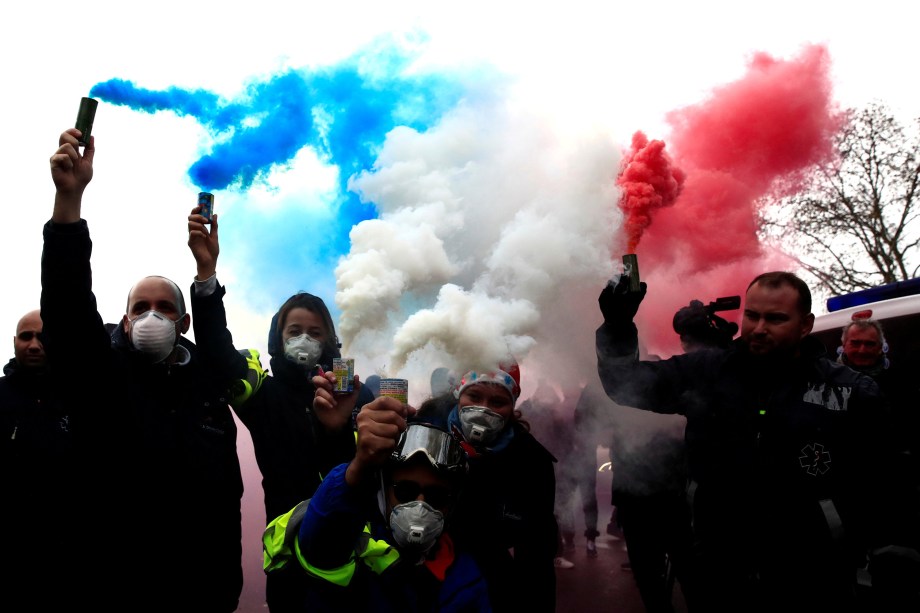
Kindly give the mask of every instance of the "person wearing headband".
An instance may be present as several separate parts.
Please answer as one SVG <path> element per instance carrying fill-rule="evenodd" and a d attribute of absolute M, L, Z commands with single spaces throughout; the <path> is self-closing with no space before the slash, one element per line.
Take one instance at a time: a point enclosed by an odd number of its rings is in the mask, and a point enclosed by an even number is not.
<path fill-rule="evenodd" d="M 412 416 L 413 409 L 391 397 L 381 397 L 363 406 L 357 417 L 357 449 L 354 459 L 333 469 L 319 487 L 313 497 L 270 523 L 265 534 L 266 572 L 271 573 L 290 564 L 301 567 L 307 588 L 302 611 L 492 611 L 484 578 L 472 557 L 454 540 L 450 530 L 456 504 L 467 476 L 467 455 L 459 443 L 445 429 Z M 336 403 L 325 378 L 316 376 L 318 402 Z"/>
<path fill-rule="evenodd" d="M 452 531 L 458 542 L 469 548 L 483 570 L 489 587 L 492 604 L 496 611 L 554 611 L 556 599 L 555 562 L 558 528 L 554 513 L 555 493 L 555 458 L 530 433 L 515 407 L 521 393 L 519 365 L 510 359 L 501 364 L 468 371 L 456 381 L 451 391 L 427 401 L 419 408 L 419 415 L 435 423 L 443 424 L 469 455 L 470 473 L 463 494 L 457 505 Z"/>

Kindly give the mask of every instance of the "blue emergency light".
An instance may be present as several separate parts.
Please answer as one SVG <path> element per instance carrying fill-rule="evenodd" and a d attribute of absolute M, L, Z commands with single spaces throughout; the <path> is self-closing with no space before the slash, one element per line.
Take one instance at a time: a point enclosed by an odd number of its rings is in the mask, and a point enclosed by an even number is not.
<path fill-rule="evenodd" d="M 851 307 L 864 305 L 888 299 L 920 294 L 920 277 L 897 282 L 833 297 L 827 300 L 827 309 L 829 313 Z"/>

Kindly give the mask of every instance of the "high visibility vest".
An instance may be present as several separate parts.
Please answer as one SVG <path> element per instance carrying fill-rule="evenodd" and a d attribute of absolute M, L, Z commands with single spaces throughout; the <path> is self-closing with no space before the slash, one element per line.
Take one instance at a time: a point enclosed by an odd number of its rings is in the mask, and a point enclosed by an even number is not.
<path fill-rule="evenodd" d="M 309 563 L 300 551 L 298 535 L 300 527 L 310 501 L 308 499 L 298 504 L 294 509 L 270 522 L 263 533 L 263 570 L 267 573 L 274 572 L 286 567 L 292 559 L 296 559 L 300 565 L 308 574 L 340 586 L 346 586 L 351 583 L 358 559 L 373 572 L 379 575 L 399 560 L 399 553 L 385 541 L 371 538 L 370 525 L 366 524 L 354 552 L 348 562 L 339 568 L 325 569 L 318 568 Z"/>

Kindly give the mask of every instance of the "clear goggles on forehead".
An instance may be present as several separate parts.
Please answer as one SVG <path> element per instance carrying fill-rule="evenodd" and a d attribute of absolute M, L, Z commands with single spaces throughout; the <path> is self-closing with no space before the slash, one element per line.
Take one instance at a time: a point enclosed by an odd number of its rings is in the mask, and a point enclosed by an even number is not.
<path fill-rule="evenodd" d="M 463 471 L 466 462 L 465 453 L 458 442 L 449 433 L 427 424 L 413 423 L 408 426 L 401 436 L 397 449 L 393 454 L 393 458 L 399 462 L 406 461 L 419 453 L 423 453 L 435 469 L 447 471 Z"/>

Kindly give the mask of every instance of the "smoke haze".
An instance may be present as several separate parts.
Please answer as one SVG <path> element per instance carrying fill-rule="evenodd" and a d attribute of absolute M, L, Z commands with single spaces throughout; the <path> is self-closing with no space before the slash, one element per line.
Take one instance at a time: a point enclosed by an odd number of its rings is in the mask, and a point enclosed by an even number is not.
<path fill-rule="evenodd" d="M 165 110 L 200 121 L 212 139 L 189 168 L 189 180 L 200 189 L 221 190 L 215 210 L 233 212 L 221 221 L 222 242 L 233 245 L 234 286 L 257 310 L 270 311 L 300 288 L 324 297 L 334 311 L 345 354 L 358 359 L 358 372 L 411 378 L 410 399 L 425 397 L 430 373 L 437 365 L 459 370 L 492 365 L 513 354 L 521 364 L 525 393 L 538 373 L 553 372 L 557 380 L 583 383 L 594 366 L 593 331 L 600 321 L 595 297 L 608 278 L 621 269 L 618 251 L 634 245 L 649 292 L 637 318 L 646 351 L 666 357 L 679 349 L 669 324 L 676 310 L 690 301 L 743 293 L 749 279 L 761 271 L 789 265 L 780 256 L 763 251 L 757 237 L 757 199 L 778 185 L 794 186 L 796 174 L 830 152 L 834 121 L 827 48 L 813 44 L 788 61 L 757 53 L 742 78 L 716 88 L 702 102 L 669 113 L 670 135 L 649 140 L 638 125 L 629 150 L 604 131 L 572 130 L 513 100 L 513 81 L 484 66 L 452 72 L 425 71 L 413 66 L 413 55 L 382 39 L 330 68 L 289 70 L 250 83 L 232 100 L 207 91 L 172 88 L 150 91 L 118 77 L 95 85 L 92 95 L 148 113 Z M 313 188 L 305 197 L 272 197 L 297 180 Z"/>

